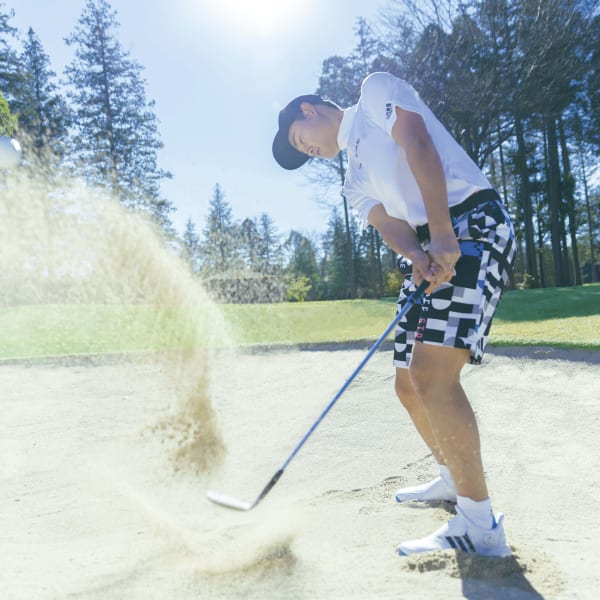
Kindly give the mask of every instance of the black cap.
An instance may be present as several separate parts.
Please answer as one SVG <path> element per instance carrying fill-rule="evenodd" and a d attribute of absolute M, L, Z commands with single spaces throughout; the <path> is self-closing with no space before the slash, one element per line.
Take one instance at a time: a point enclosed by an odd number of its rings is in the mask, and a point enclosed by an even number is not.
<path fill-rule="evenodd" d="M 280 111 L 278 120 L 279 128 L 274 138 L 272 148 L 273 156 L 280 166 L 288 170 L 293 170 L 298 168 L 308 161 L 311 157 L 299 151 L 290 144 L 289 139 L 289 131 L 290 127 L 295 120 L 302 118 L 302 112 L 300 106 L 304 101 L 314 105 L 324 103 L 323 99 L 318 95 L 303 95 L 294 99 Z"/>

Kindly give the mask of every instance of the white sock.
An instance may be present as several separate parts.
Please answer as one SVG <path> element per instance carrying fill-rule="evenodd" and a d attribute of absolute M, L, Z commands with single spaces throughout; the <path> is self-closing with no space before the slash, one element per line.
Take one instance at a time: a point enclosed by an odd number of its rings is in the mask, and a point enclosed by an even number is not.
<path fill-rule="evenodd" d="M 442 464 L 438 464 L 439 472 L 441 477 L 447 485 L 455 489 L 455 485 L 451 474 L 447 466 Z"/>
<path fill-rule="evenodd" d="M 457 505 L 469 520 L 473 522 L 478 526 L 484 529 L 491 529 L 494 525 L 495 521 L 491 506 L 491 502 L 489 498 L 481 501 L 475 501 L 470 498 L 461 496 L 457 496 Z"/>

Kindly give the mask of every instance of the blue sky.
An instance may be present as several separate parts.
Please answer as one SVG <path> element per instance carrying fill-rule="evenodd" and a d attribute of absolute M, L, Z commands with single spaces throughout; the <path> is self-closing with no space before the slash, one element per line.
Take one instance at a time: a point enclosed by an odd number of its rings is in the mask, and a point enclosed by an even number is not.
<path fill-rule="evenodd" d="M 358 16 L 374 21 L 387 0 L 150 0 L 111 0 L 121 26 L 118 36 L 122 45 L 145 69 L 148 98 L 156 101 L 155 111 L 160 121 L 160 131 L 165 147 L 160 156 L 160 166 L 172 172 L 174 179 L 164 183 L 163 192 L 178 208 L 172 220 L 180 232 L 191 217 L 202 230 L 215 183 L 221 184 L 236 219 L 258 216 L 262 211 L 269 214 L 282 234 L 294 229 L 307 233 L 324 231 L 330 212 L 316 201 L 323 192 L 308 183 L 300 172 L 285 172 L 272 159 L 270 148 L 279 109 L 296 95 L 313 92 L 317 85 L 322 61 L 333 54 L 348 54 L 356 44 L 353 28 Z M 4 10 L 14 8 L 15 16 L 10 22 L 24 34 L 31 25 L 39 37 L 55 71 L 62 76 L 63 67 L 72 59 L 72 48 L 67 48 L 63 40 L 72 32 L 84 6 L 84 0 L 4 0 Z"/>

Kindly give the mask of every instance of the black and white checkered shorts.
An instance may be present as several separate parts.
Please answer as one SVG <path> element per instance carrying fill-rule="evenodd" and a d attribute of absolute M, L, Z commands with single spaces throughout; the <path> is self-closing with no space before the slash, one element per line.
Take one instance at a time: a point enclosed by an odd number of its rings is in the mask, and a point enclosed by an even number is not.
<path fill-rule="evenodd" d="M 483 203 L 452 219 L 453 226 L 461 248 L 462 254 L 455 267 L 456 275 L 448 282 L 441 285 L 431 294 L 425 296 L 421 304 L 413 306 L 399 323 L 395 332 L 394 367 L 405 368 L 409 366 L 414 343 L 418 341 L 428 344 L 466 349 L 470 351 L 472 364 L 479 364 L 483 357 L 493 317 L 516 258 L 516 246 L 513 227 L 506 209 L 499 201 L 492 200 Z M 416 287 L 407 276 L 400 292 L 397 304 L 399 311 Z M 423 246 L 426 251 L 429 243 L 424 241 Z"/>

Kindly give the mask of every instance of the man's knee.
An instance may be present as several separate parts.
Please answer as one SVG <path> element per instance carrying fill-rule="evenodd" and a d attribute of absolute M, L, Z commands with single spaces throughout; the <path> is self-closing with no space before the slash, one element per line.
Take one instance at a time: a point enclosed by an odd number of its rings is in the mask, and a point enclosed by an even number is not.
<path fill-rule="evenodd" d="M 418 400 L 413 384 L 412 384 L 408 369 L 396 369 L 395 390 L 397 396 L 403 405 L 410 411 Z"/>
<path fill-rule="evenodd" d="M 421 344 L 418 352 L 413 355 L 409 371 L 410 381 L 417 395 L 426 403 L 429 398 L 439 395 L 439 387 L 448 387 L 460 381 L 460 373 L 468 358 L 468 351 L 452 348 Z"/>
<path fill-rule="evenodd" d="M 425 407 L 430 404 L 429 400 L 434 400 L 436 395 L 434 390 L 438 385 L 434 373 L 430 372 L 425 366 L 420 365 L 417 367 L 411 368 L 410 374 L 412 385 L 416 395 Z"/>

